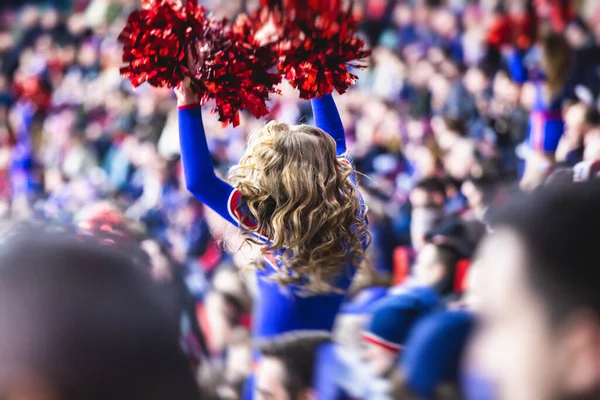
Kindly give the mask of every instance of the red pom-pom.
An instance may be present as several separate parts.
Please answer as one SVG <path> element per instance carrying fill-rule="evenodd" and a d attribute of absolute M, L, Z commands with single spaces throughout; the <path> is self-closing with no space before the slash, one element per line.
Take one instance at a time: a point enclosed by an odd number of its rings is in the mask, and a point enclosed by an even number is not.
<path fill-rule="evenodd" d="M 271 93 L 279 93 L 275 86 L 281 82 L 281 76 L 276 72 L 270 72 L 277 66 L 278 56 L 270 46 L 260 45 L 254 38 L 254 31 L 246 18 L 240 18 L 230 26 L 224 21 L 214 21 L 211 27 L 211 35 L 210 40 L 197 43 L 196 51 L 198 55 L 196 66 L 191 68 L 190 73 L 193 79 L 193 87 L 200 96 L 202 103 L 210 99 L 214 99 L 216 103 L 215 111 L 219 113 L 219 120 L 225 125 L 230 123 L 237 127 L 239 123 L 239 110 L 247 110 L 257 118 L 263 117 L 269 113 L 266 103 Z"/>
<path fill-rule="evenodd" d="M 224 125 L 230 124 L 239 125 L 239 111 L 246 109 L 258 118 L 268 114 L 267 102 L 270 94 L 279 92 L 275 87 L 281 80 L 281 75 L 269 71 L 277 66 L 278 56 L 271 46 L 261 45 L 254 37 L 254 31 L 246 18 L 240 18 L 230 26 L 226 20 L 215 20 L 207 17 L 204 9 L 188 1 L 184 9 L 175 0 L 145 0 L 144 9 L 131 14 L 120 38 L 124 45 L 123 61 L 130 63 L 121 69 L 122 75 L 131 79 L 134 86 L 146 82 L 159 87 L 177 87 L 186 75 L 192 78 L 192 87 L 202 103 L 214 99 L 216 103 L 215 109 Z"/>
<path fill-rule="evenodd" d="M 342 8 L 340 0 L 289 0 L 280 2 L 266 2 L 278 4 L 271 10 L 283 36 L 279 42 L 281 55 L 279 69 L 292 86 L 299 89 L 301 98 L 310 99 L 332 93 L 335 88 L 340 94 L 356 82 L 357 76 L 349 71 L 350 67 L 362 68 L 365 66 L 356 62 L 369 56 L 371 51 L 366 50 L 364 42 L 357 37 L 358 19 L 351 7 Z"/>
<path fill-rule="evenodd" d="M 143 4 L 144 9 L 132 12 L 129 16 L 127 23 L 118 39 L 123 43 L 123 61 L 128 64 L 121 69 L 122 76 L 130 79 L 135 88 L 145 82 L 157 87 L 177 87 L 187 72 L 185 60 L 187 47 L 206 34 L 208 22 L 204 8 L 198 6 L 192 1 L 187 2 L 185 7 L 174 1 L 153 1 L 145 0 Z"/>

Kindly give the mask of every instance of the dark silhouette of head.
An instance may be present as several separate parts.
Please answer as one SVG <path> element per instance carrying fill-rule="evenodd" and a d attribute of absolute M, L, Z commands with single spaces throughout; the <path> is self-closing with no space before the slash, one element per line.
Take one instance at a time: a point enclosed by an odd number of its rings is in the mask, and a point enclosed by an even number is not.
<path fill-rule="evenodd" d="M 478 299 L 480 320 L 472 352 L 476 365 L 472 369 L 489 376 L 498 390 L 499 399 L 543 398 L 548 399 L 597 399 L 600 395 L 600 274 L 597 261 L 598 243 L 596 232 L 600 223 L 600 181 L 595 180 L 562 186 L 550 186 L 541 188 L 521 201 L 515 202 L 497 214 L 492 223 L 493 233 L 484 240 L 475 264 L 478 271 L 472 289 Z"/>
<path fill-rule="evenodd" d="M 177 334 L 170 325 L 167 313 L 149 277 L 126 256 L 115 247 L 79 241 L 65 236 L 19 230 L 1 240 L 0 255 L 0 397 L 8 399 L 19 398 L 33 398 L 47 400 L 121 400 L 198 399 L 199 392 L 190 367 L 179 348 Z"/>

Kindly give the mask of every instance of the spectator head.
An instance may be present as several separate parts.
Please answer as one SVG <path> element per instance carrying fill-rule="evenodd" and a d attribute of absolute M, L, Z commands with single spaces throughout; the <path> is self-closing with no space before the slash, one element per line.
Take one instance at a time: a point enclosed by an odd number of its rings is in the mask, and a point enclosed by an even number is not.
<path fill-rule="evenodd" d="M 474 318 L 470 313 L 459 311 L 441 311 L 426 317 L 415 327 L 407 342 L 407 349 L 402 359 L 399 372 L 398 386 L 394 391 L 398 399 L 414 398 L 461 398 L 458 383 L 461 360 L 470 334 L 474 325 Z"/>
<path fill-rule="evenodd" d="M 584 150 L 583 160 L 592 162 L 600 159 L 600 129 L 596 128 L 587 132 L 584 138 L 585 147 Z"/>
<path fill-rule="evenodd" d="M 217 291 L 212 291 L 207 294 L 204 300 L 204 311 L 205 317 L 203 320 L 205 324 L 204 328 L 207 334 L 207 341 L 211 354 L 220 355 L 224 352 L 235 329 L 241 322 L 244 312 L 244 308 L 237 298 L 230 294 Z"/>
<path fill-rule="evenodd" d="M 190 366 L 180 351 L 177 334 L 171 328 L 156 289 L 146 275 L 137 269 L 127 256 L 116 252 L 116 248 L 81 242 L 58 235 L 19 231 L 4 239 L 0 257 L 0 396 L 7 399 L 28 398 L 60 400 L 79 399 L 197 399 L 199 394 Z"/>
<path fill-rule="evenodd" d="M 330 333 L 318 331 L 294 331 L 288 333 L 284 333 L 270 339 L 265 339 L 259 342 L 257 346 L 262 356 L 255 382 L 255 399 L 260 400 L 301 400 L 316 399 L 312 386 L 316 357 L 319 346 L 330 341 Z"/>
<path fill-rule="evenodd" d="M 59 22 L 59 15 L 57 10 L 53 8 L 49 8 L 43 11 L 41 21 L 41 26 L 44 30 L 49 31 L 56 28 Z"/>
<path fill-rule="evenodd" d="M 472 94 L 476 96 L 482 96 L 487 88 L 489 87 L 488 77 L 486 76 L 484 71 L 480 68 L 473 67 L 467 70 L 464 77 L 464 83 L 467 90 Z"/>
<path fill-rule="evenodd" d="M 230 340 L 227 351 L 225 365 L 224 381 L 220 385 L 217 390 L 220 399 L 241 399 L 246 377 L 252 374 L 253 349 L 250 334 L 247 330 L 240 327 L 236 329 Z"/>
<path fill-rule="evenodd" d="M 442 151 L 447 151 L 456 143 L 459 138 L 466 136 L 467 132 L 465 118 L 460 112 L 453 110 L 449 111 L 444 111 L 443 115 L 437 115 L 432 118 L 431 123 L 431 127 L 439 146 Z M 445 101 L 446 97 L 444 96 L 443 100 Z"/>
<path fill-rule="evenodd" d="M 452 293 L 454 289 L 454 283 L 457 263 L 464 258 L 456 247 L 453 238 L 445 237 L 441 235 L 433 234 L 428 242 L 419 253 L 413 268 L 413 272 L 415 279 L 418 284 L 428 286 L 434 288 L 442 295 L 448 295 Z M 448 241 L 452 243 L 445 243 Z"/>
<path fill-rule="evenodd" d="M 428 144 L 413 146 L 407 146 L 407 152 L 410 151 L 411 153 L 410 161 L 414 164 L 415 175 L 424 178 L 430 178 L 435 176 L 438 168 L 438 160 L 435 151 L 435 147 Z"/>
<path fill-rule="evenodd" d="M 450 38 L 454 36 L 458 28 L 458 23 L 456 15 L 452 11 L 451 9 L 444 7 L 438 7 L 433 14 L 432 23 L 433 29 L 442 37 L 446 38 Z"/>
<path fill-rule="evenodd" d="M 38 7 L 28 6 L 22 10 L 20 17 L 20 21 L 19 22 L 22 27 L 26 29 L 31 29 L 39 24 L 41 11 Z"/>
<path fill-rule="evenodd" d="M 565 135 L 578 144 L 580 144 L 584 136 L 591 130 L 600 125 L 600 113 L 597 107 L 595 93 L 586 87 L 579 85 L 574 89 L 579 101 L 572 104 L 566 109 L 565 116 Z"/>
<path fill-rule="evenodd" d="M 146 239 L 141 242 L 140 246 L 148 256 L 149 262 L 150 275 L 155 282 L 164 283 L 170 282 L 174 279 L 173 265 L 173 261 L 170 256 L 168 248 L 165 244 L 153 239 Z"/>
<path fill-rule="evenodd" d="M 510 75 L 505 71 L 501 70 L 494 74 L 492 85 L 493 95 L 494 99 L 505 104 L 514 106 L 520 103 L 521 96 L 521 88 L 519 84 L 511 79 Z"/>
<path fill-rule="evenodd" d="M 470 208 L 474 210 L 481 210 L 490 206 L 496 197 L 497 186 L 493 179 L 486 177 L 477 178 L 471 177 L 464 182 L 461 187 L 461 192 L 467 199 Z"/>
<path fill-rule="evenodd" d="M 475 173 L 479 173 L 485 167 L 478 159 L 479 155 L 477 149 L 476 144 L 472 139 L 464 138 L 459 138 L 452 146 L 443 158 L 443 164 L 446 171 L 451 178 L 458 180 L 463 180 Z"/>
<path fill-rule="evenodd" d="M 565 30 L 565 36 L 570 46 L 574 49 L 579 49 L 584 47 L 591 42 L 591 33 L 589 28 L 584 21 L 580 18 L 575 18 L 568 24 Z"/>
<path fill-rule="evenodd" d="M 569 185 L 573 183 L 573 168 L 567 167 L 562 167 L 556 169 L 549 175 L 544 184 L 546 186 L 559 187 L 563 187 Z"/>
<path fill-rule="evenodd" d="M 412 209 L 411 214 L 411 240 L 414 249 L 418 251 L 424 246 L 426 233 L 433 229 L 443 218 L 446 199 L 445 185 L 439 179 L 431 178 L 420 180 L 410 193 L 410 201 Z"/>
<path fill-rule="evenodd" d="M 439 295 L 431 289 L 423 287 L 410 289 L 409 291 L 385 298 L 375 304 L 371 321 L 361 335 L 364 343 L 363 359 L 375 374 L 382 377 L 389 375 L 405 347 L 407 337 L 419 320 L 433 310 L 439 303 Z"/>
<path fill-rule="evenodd" d="M 405 27 L 410 26 L 413 22 L 413 11 L 412 7 L 408 4 L 403 3 L 399 3 L 394 7 L 393 16 L 393 20 L 395 24 L 399 27 Z"/>
<path fill-rule="evenodd" d="M 251 308 L 251 300 L 246 286 L 243 280 L 240 272 L 235 266 L 231 265 L 231 266 L 226 265 L 224 266 L 220 266 L 215 272 L 212 279 L 212 285 L 217 291 L 230 296 L 238 302 L 242 310 L 247 310 Z"/>
<path fill-rule="evenodd" d="M 473 358 L 476 368 L 487 373 L 498 390 L 499 399 L 562 398 L 594 399 L 600 397 L 600 273 L 597 264 L 598 243 L 594 234 L 600 223 L 600 209 L 597 202 L 600 197 L 600 182 L 592 181 L 556 188 L 541 188 L 521 202 L 516 202 L 499 215 L 492 235 L 487 238 L 479 251 L 478 276 L 474 289 L 479 300 L 481 323 L 473 348 Z"/>
<path fill-rule="evenodd" d="M 572 138 L 581 140 L 584 133 L 586 115 L 586 111 L 588 107 L 582 102 L 577 102 L 567 107 L 565 114 L 565 135 Z"/>

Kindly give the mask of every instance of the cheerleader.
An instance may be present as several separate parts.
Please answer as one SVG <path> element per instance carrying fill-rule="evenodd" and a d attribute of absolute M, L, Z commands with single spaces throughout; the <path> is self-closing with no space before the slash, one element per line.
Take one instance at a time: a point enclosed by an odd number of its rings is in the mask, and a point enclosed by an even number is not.
<path fill-rule="evenodd" d="M 528 189 L 535 187 L 547 176 L 554 162 L 555 153 L 564 131 L 565 126 L 562 109 L 564 100 L 568 93 L 568 83 L 571 52 L 565 37 L 553 33 L 544 38 L 541 48 L 541 76 L 526 83 L 523 89 L 530 99 L 531 110 L 529 120 L 526 151 L 525 156 L 525 168 L 521 181 L 521 188 Z"/>
<path fill-rule="evenodd" d="M 551 34 L 544 38 L 542 45 L 542 58 L 541 62 L 542 74 L 540 78 L 530 82 L 528 89 L 533 96 L 533 101 L 529 124 L 528 142 L 532 149 L 545 153 L 554 153 L 564 130 L 564 122 L 562 112 L 562 105 L 567 93 L 567 82 L 569 72 L 571 52 L 568 44 L 563 36 L 558 34 Z"/>
<path fill-rule="evenodd" d="M 181 154 L 187 188 L 198 199 L 231 223 L 239 227 L 248 242 L 261 244 L 262 260 L 256 271 L 259 289 L 259 294 L 254 312 L 254 336 L 262 339 L 290 330 L 331 330 L 352 278 L 364 256 L 369 237 L 365 215 L 366 210 L 356 184 L 352 166 L 347 159 L 344 130 L 332 96 L 328 95 L 311 101 L 317 127 L 271 122 L 249 137 L 248 148 L 239 163 L 230 170 L 228 183 L 218 178 L 214 172 L 208 148 L 198 99 L 191 89 L 187 78 L 176 92 L 178 99 Z"/>

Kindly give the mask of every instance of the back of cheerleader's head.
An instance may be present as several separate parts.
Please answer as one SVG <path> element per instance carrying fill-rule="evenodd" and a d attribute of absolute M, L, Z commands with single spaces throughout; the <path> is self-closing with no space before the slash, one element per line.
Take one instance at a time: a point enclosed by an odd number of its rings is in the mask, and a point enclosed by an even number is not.
<path fill-rule="evenodd" d="M 336 158 L 335 141 L 321 129 L 305 125 L 294 125 L 272 121 L 250 136 L 247 150 L 237 166 L 232 169 L 230 177 L 251 205 L 255 200 L 267 205 L 266 214 L 254 215 L 259 225 L 265 225 L 267 221 L 262 221 L 262 216 L 271 216 L 276 209 L 289 208 L 293 206 L 301 206 L 307 210 L 316 208 L 319 203 L 326 200 L 324 197 L 326 193 L 333 195 L 338 193 L 328 193 L 329 190 L 341 184 L 339 167 L 340 161 Z"/>
<path fill-rule="evenodd" d="M 297 181 L 306 177 L 310 182 L 317 183 L 314 178 L 335 176 L 336 170 L 336 158 L 335 141 L 321 129 L 306 125 L 293 125 L 272 121 L 250 136 L 247 150 L 239 165 L 239 172 L 253 173 L 252 177 L 261 180 L 262 176 L 271 178 L 267 184 L 278 186 L 293 182 L 302 183 Z M 290 183 L 290 188 L 299 186 Z"/>
<path fill-rule="evenodd" d="M 250 135 L 247 152 L 229 174 L 231 181 L 241 192 L 251 218 L 256 222 L 258 230 L 270 239 L 272 245 L 269 250 L 285 248 L 290 251 L 282 256 L 285 265 L 295 271 L 295 275 L 321 282 L 329 282 L 340 265 L 348 264 L 344 257 L 362 254 L 361 238 L 367 231 L 357 219 L 362 211 L 357 191 L 350 179 L 353 170 L 350 164 L 336 156 L 336 145 L 334 139 L 321 129 L 306 125 L 291 125 L 271 121 L 264 128 Z M 285 284 L 297 279 L 287 274 L 280 281 Z"/>

